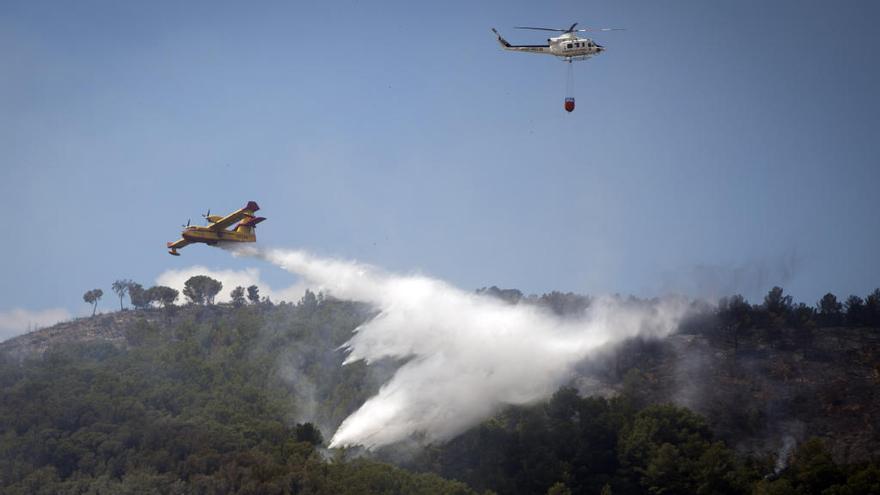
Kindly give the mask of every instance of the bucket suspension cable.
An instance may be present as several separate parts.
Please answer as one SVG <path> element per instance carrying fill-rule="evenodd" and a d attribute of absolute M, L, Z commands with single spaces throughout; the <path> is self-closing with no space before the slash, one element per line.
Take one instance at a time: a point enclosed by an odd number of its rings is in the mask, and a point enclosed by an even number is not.
<path fill-rule="evenodd" d="M 568 59 L 566 66 L 566 84 L 564 105 L 564 109 L 568 112 L 572 112 L 575 108 L 574 85 L 574 81 L 573 64 L 571 59 Z"/>

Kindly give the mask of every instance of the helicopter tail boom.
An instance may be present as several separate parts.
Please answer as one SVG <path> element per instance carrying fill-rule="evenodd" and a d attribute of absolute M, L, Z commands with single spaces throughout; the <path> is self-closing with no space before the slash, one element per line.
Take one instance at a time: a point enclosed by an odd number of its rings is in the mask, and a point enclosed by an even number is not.
<path fill-rule="evenodd" d="M 499 43 L 503 49 L 511 51 L 516 51 L 538 53 L 551 53 L 549 45 L 513 45 L 503 38 L 495 28 L 492 28 L 492 31 L 496 36 Z"/>

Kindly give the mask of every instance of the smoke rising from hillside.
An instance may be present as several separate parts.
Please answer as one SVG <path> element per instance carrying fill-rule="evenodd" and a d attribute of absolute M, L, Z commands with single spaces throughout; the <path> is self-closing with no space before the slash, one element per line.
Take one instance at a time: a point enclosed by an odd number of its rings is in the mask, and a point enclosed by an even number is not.
<path fill-rule="evenodd" d="M 70 319 L 72 315 L 65 308 L 54 308 L 42 310 L 32 310 L 20 308 L 16 308 L 8 311 L 0 311 L 0 342 L 33 330 L 49 326 L 65 320 Z"/>
<path fill-rule="evenodd" d="M 719 297 L 741 294 L 752 300 L 762 298 L 773 285 L 785 286 L 794 279 L 803 261 L 794 249 L 778 255 L 749 260 L 738 264 L 698 264 L 683 270 L 664 274 L 661 287 L 664 292 L 674 292 L 690 294 L 716 301 Z"/>
<path fill-rule="evenodd" d="M 380 312 L 376 317 L 360 326 L 343 348 L 348 352 L 345 364 L 362 359 L 369 363 L 386 357 L 409 359 L 379 391 L 343 422 L 331 440 L 331 447 L 358 445 L 374 448 L 405 440 L 418 433 L 428 440 L 446 440 L 464 431 L 505 405 L 530 403 L 547 397 L 570 378 L 575 365 L 604 346 L 638 335 L 665 336 L 675 329 L 687 306 L 682 300 L 667 300 L 648 305 L 601 298 L 594 301 L 587 313 L 576 319 L 557 317 L 539 307 L 525 304 L 511 305 L 497 299 L 464 291 L 442 281 L 419 275 L 396 275 L 359 263 L 315 257 L 302 251 L 247 247 L 234 249 L 237 254 L 262 258 L 306 279 L 318 288 L 338 298 L 363 301 L 374 305 Z"/>

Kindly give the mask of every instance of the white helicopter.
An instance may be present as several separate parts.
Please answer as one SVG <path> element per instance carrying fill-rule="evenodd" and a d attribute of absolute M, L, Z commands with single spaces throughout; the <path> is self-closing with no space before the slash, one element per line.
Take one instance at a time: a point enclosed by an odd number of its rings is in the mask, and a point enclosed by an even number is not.
<path fill-rule="evenodd" d="M 602 52 L 606 49 L 589 38 L 579 37 L 576 33 L 580 32 L 603 31 L 613 31 L 624 30 L 620 28 L 591 28 L 575 29 L 578 23 L 574 23 L 567 29 L 560 29 L 540 27 L 514 27 L 518 29 L 524 29 L 557 32 L 563 33 L 557 37 L 547 38 L 547 45 L 513 45 L 503 38 L 493 27 L 492 30 L 504 50 L 553 55 L 569 63 L 567 79 L 567 89 L 563 108 L 569 113 L 575 110 L 575 99 L 573 95 L 573 73 L 571 61 L 576 60 L 586 60 Z"/>
<path fill-rule="evenodd" d="M 589 38 L 581 38 L 575 33 L 582 32 L 605 31 L 613 31 L 624 30 L 620 28 L 591 28 L 575 29 L 578 23 L 574 23 L 567 29 L 560 29 L 540 27 L 515 27 L 515 29 L 523 29 L 558 32 L 563 33 L 559 36 L 548 38 L 546 45 L 513 45 L 503 38 L 494 27 L 492 30 L 504 50 L 554 55 L 568 62 L 574 60 L 585 60 L 602 52 L 606 49 Z"/>

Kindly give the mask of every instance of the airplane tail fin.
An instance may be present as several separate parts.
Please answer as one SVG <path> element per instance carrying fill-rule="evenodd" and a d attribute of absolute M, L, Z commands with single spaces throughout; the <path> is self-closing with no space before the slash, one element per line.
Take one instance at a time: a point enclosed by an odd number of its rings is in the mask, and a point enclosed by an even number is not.
<path fill-rule="evenodd" d="M 254 227 L 266 219 L 265 217 L 258 217 L 250 216 L 239 222 L 235 229 L 236 232 L 250 234 L 254 232 Z"/>

